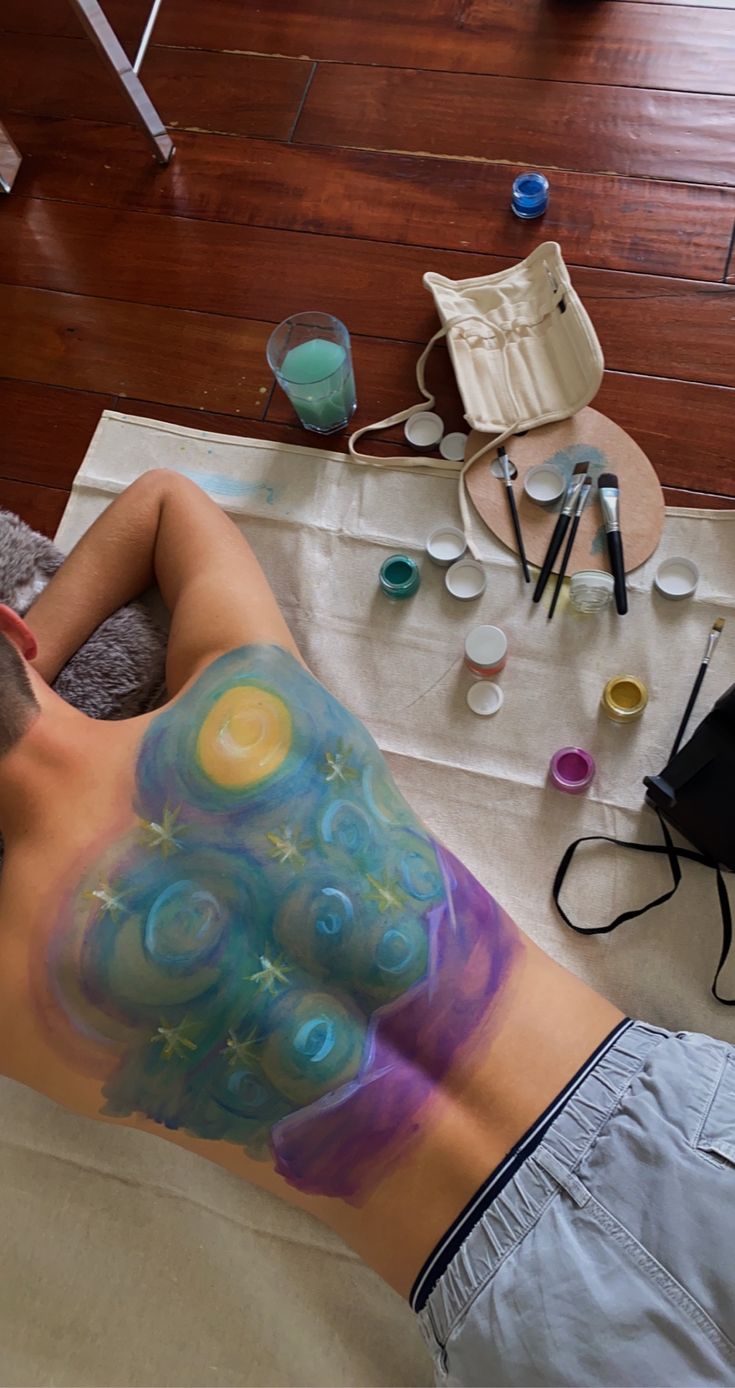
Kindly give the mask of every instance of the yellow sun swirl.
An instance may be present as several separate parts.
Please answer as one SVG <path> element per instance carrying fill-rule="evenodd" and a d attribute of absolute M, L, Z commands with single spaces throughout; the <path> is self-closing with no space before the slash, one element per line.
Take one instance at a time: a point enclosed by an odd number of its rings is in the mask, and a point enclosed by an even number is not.
<path fill-rule="evenodd" d="M 292 720 L 288 709 L 281 699 L 256 685 L 241 685 L 229 689 L 217 700 L 202 724 L 197 741 L 197 757 L 202 770 L 214 784 L 233 790 L 251 787 L 273 775 L 287 756 L 292 741 Z"/>

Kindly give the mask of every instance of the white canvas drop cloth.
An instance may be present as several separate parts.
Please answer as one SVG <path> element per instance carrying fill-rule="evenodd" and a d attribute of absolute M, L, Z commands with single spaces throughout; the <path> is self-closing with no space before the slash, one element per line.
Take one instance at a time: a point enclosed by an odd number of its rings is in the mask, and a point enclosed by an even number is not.
<path fill-rule="evenodd" d="M 252 542 L 312 670 L 366 722 L 386 754 L 400 786 L 424 818 L 539 943 L 630 1013 L 676 1028 L 700 1029 L 735 1041 L 735 1016 L 708 994 L 721 940 L 714 882 L 704 869 L 689 865 L 674 901 L 610 936 L 580 940 L 559 920 L 549 899 L 554 872 L 569 841 L 587 832 L 658 842 L 657 822 L 643 806 L 642 775 L 662 768 L 715 616 L 728 618 L 699 706 L 700 714 L 735 680 L 735 512 L 669 511 L 658 555 L 630 577 L 630 614 L 583 618 L 533 607 L 513 557 L 478 524 L 474 537 L 488 569 L 488 590 L 478 602 L 460 604 L 445 592 L 442 573 L 423 556 L 424 538 L 440 521 L 456 521 L 456 482 L 450 477 L 361 468 L 338 454 L 228 437 L 105 413 L 78 476 L 57 539 L 68 550 L 117 491 L 150 466 L 167 466 L 189 474 L 228 510 Z M 0 1083 L 0 1365 L 2 1385 L 404 1385 L 429 1383 L 432 1374 L 409 1310 L 327 1230 L 198 1158 L 148 1136 L 78 1120 L 15 1084 Z M 667 867 L 658 860 L 604 848 L 581 857 L 566 898 L 576 920 L 599 925 L 668 887 Z M 500 624 L 510 639 L 502 711 L 492 719 L 476 718 L 465 705 L 471 677 L 462 667 L 463 637 L 480 621 Z M 641 675 L 652 697 L 641 723 L 617 728 L 598 714 L 600 692 L 609 675 L 625 672 Z M 564 744 L 592 749 L 600 770 L 588 796 L 565 797 L 545 784 L 549 756 Z M 665 554 L 689 554 L 703 574 L 695 600 L 671 604 L 651 592 L 653 571 Z M 377 590 L 378 566 L 393 550 L 412 553 L 422 565 L 422 586 L 413 600 L 393 604 Z M 735 964 L 721 980 L 722 991 L 735 994 Z"/>

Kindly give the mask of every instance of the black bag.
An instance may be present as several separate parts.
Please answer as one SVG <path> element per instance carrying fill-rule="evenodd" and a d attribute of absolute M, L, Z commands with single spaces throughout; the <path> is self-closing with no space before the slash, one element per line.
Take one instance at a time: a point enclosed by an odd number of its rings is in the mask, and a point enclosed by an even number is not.
<path fill-rule="evenodd" d="M 657 814 L 665 842 L 659 845 L 643 844 L 596 835 L 578 839 L 567 849 L 555 877 L 553 893 L 556 906 L 564 922 L 580 934 L 603 934 L 669 900 L 677 890 L 682 876 L 681 859 L 691 860 L 715 871 L 722 922 L 723 936 L 722 949 L 711 990 L 716 999 L 725 1005 L 735 1006 L 735 998 L 724 998 L 718 991 L 718 980 L 732 945 L 732 917 L 722 869 L 735 871 L 735 690 L 734 686 L 720 698 L 689 740 L 658 776 L 645 776 L 646 802 Z M 608 925 L 596 928 L 575 926 L 559 903 L 559 895 L 573 857 L 580 844 L 592 841 L 606 841 L 637 851 L 667 856 L 673 881 L 671 889 L 642 908 L 623 913 Z M 685 848 L 674 845 L 667 823 L 684 836 L 693 847 Z"/>

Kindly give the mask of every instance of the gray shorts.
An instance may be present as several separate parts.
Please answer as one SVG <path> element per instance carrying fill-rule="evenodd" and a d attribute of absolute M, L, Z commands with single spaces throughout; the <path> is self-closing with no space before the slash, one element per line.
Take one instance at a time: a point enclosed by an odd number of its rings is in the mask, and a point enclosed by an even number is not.
<path fill-rule="evenodd" d="M 574 1385 L 632 1385 L 636 1388 L 690 1388 L 694 1385 L 735 1385 L 735 1047 L 695 1033 L 673 1033 L 638 1022 L 623 1031 L 574 1091 L 541 1140 L 466 1235 L 419 1313 L 420 1327 L 434 1359 L 437 1383 L 456 1385 Z"/>

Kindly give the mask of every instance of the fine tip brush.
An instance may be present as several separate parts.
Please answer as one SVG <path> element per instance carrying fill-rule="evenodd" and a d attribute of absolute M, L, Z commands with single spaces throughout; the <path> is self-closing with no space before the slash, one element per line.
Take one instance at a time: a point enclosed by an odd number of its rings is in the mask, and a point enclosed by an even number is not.
<path fill-rule="evenodd" d="M 556 523 L 533 595 L 533 601 L 538 604 L 543 594 L 565 535 L 570 524 L 571 517 L 588 474 L 588 462 L 576 463 L 567 487 L 562 508 Z"/>
<path fill-rule="evenodd" d="M 708 635 L 705 652 L 682 719 L 675 740 L 669 759 L 670 762 L 678 751 L 682 741 L 702 685 L 709 664 L 725 623 L 725 618 L 719 617 L 715 621 Z"/>
<path fill-rule="evenodd" d="M 498 456 L 503 473 L 503 478 L 506 488 L 509 507 L 520 561 L 525 581 L 530 584 L 531 578 L 524 545 L 517 508 L 512 486 L 512 478 L 509 459 L 505 449 L 502 445 L 498 447 Z"/>
<path fill-rule="evenodd" d="M 561 566 L 558 575 L 548 614 L 547 620 L 552 620 L 564 580 L 582 514 L 592 489 L 592 481 L 591 477 L 585 477 L 578 498 L 570 531 Z"/>

